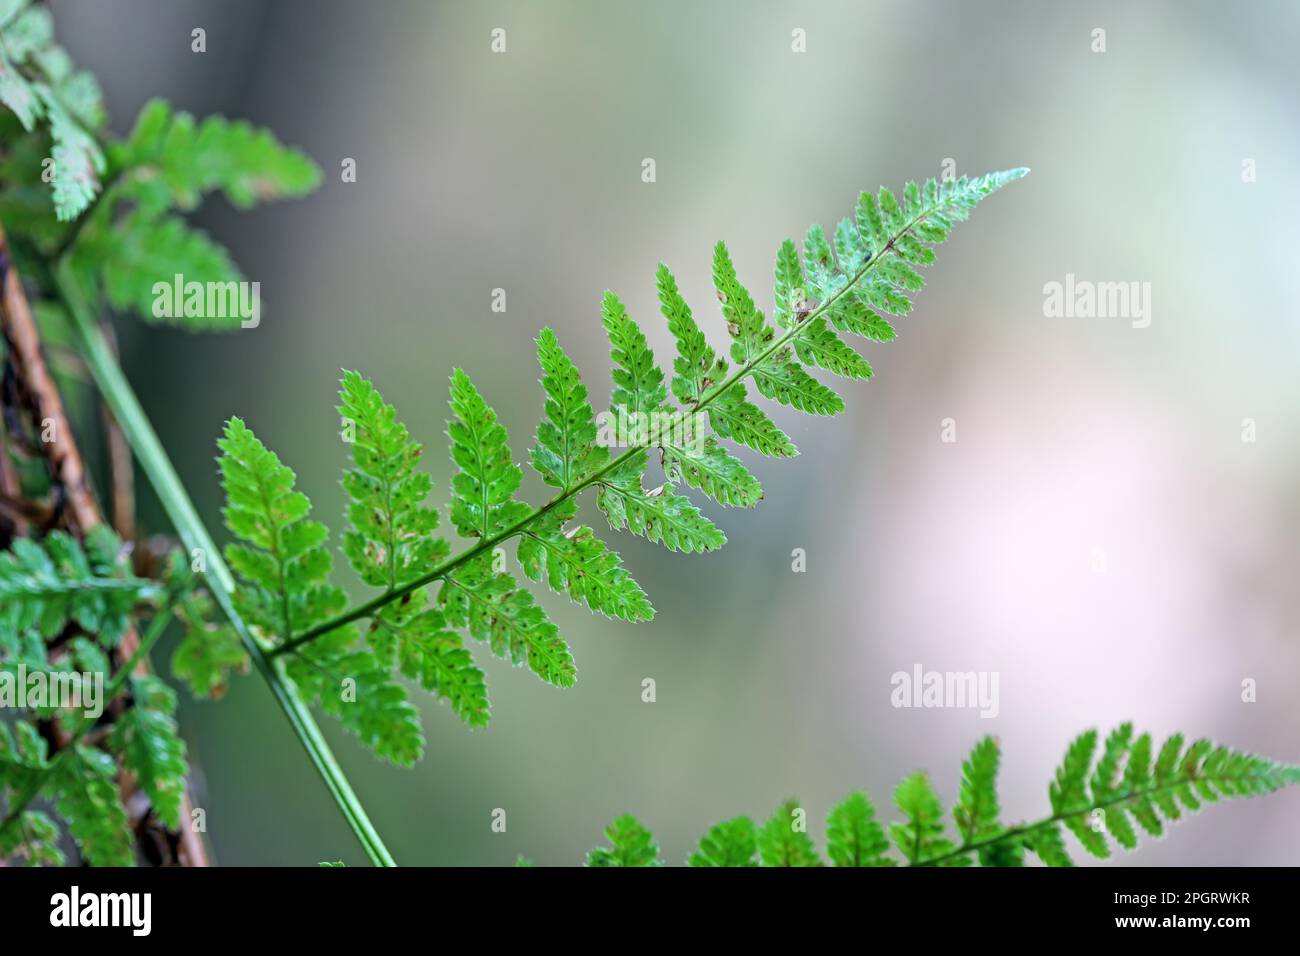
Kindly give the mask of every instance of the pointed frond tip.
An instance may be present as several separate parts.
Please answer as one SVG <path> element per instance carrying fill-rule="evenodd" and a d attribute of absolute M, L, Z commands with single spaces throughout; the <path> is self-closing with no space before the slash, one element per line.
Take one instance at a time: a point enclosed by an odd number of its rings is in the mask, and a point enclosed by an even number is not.
<path fill-rule="evenodd" d="M 996 780 L 1002 749 L 993 736 L 979 740 L 964 763 L 951 830 L 941 800 L 924 771 L 908 775 L 894 790 L 894 802 L 903 819 L 883 827 L 868 796 L 859 790 L 831 809 L 826 821 L 827 857 L 837 867 L 928 866 L 1023 866 L 1029 852 L 1049 866 L 1073 866 L 1067 831 L 1088 852 L 1101 858 L 1110 854 L 1108 838 L 1124 849 L 1136 849 L 1138 828 L 1155 838 L 1163 834 L 1166 825 L 1219 799 L 1265 795 L 1300 782 L 1300 767 L 1199 740 L 1189 745 L 1181 734 L 1173 734 L 1156 752 L 1149 734 L 1136 735 L 1126 722 L 1101 741 L 1096 731 L 1087 731 L 1072 741 L 1050 787 L 1051 814 L 1034 823 L 1002 824 Z M 787 800 L 760 828 L 748 817 L 737 817 L 711 827 L 686 862 L 692 867 L 809 867 L 825 865 L 807 831 L 807 814 L 797 801 Z M 652 834 L 632 816 L 623 816 L 606 831 L 616 850 L 593 850 L 600 860 L 622 853 L 624 859 L 649 859 L 647 848 L 654 847 Z"/>

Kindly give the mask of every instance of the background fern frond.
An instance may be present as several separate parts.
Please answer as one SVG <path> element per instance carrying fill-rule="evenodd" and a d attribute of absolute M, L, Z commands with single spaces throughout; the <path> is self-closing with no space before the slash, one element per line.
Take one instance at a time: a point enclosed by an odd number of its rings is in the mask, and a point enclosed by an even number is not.
<path fill-rule="evenodd" d="M 649 867 L 660 866 L 659 849 L 651 834 L 632 815 L 624 815 L 613 821 L 605 830 L 605 836 L 611 847 L 594 849 L 588 854 L 585 865 L 591 867 Z"/>
<path fill-rule="evenodd" d="M 30 4 L 30 0 L 10 0 L 0 12 L 0 100 L 16 115 L 24 130 L 31 131 L 44 119 L 52 146 L 48 154 L 52 161 L 51 176 L 42 178 L 51 183 L 51 197 L 56 218 L 60 221 L 72 220 L 89 206 L 101 189 L 100 176 L 105 172 L 106 160 L 95 135 L 105 118 L 100 90 L 91 73 L 75 70 L 67 53 L 55 43 L 52 14 L 44 7 Z"/>
<path fill-rule="evenodd" d="M 790 799 L 781 804 L 758 830 L 757 837 L 758 852 L 763 865 L 771 867 L 818 867 L 823 865 L 817 853 L 812 840 L 806 832 L 806 819 L 803 811 L 796 800 Z"/>
<path fill-rule="evenodd" d="M 893 866 L 895 862 L 886 856 L 890 845 L 883 829 L 876 819 L 875 810 L 866 794 L 856 790 L 829 812 L 827 820 L 827 855 L 835 867 L 868 867 Z"/>
<path fill-rule="evenodd" d="M 1221 798 L 1263 795 L 1300 782 L 1300 768 L 1224 747 L 1202 739 L 1187 746 L 1181 733 L 1168 738 L 1152 768 L 1150 735 L 1135 735 L 1127 722 L 1108 735 L 1096 760 L 1098 734 L 1089 730 L 1071 742 L 1049 788 L 1052 815 L 1035 823 L 1000 825 L 996 779 L 1001 757 L 999 744 L 992 736 L 979 740 L 964 763 L 954 817 L 961 843 L 952 841 L 945 830 L 943 805 L 924 772 L 909 774 L 894 790 L 894 801 L 904 820 L 889 824 L 893 843 L 906 866 L 1023 866 L 1027 849 L 1048 866 L 1073 866 L 1063 831 L 1071 832 L 1094 855 L 1108 855 L 1107 832 L 1126 850 L 1138 844 L 1127 814 L 1131 814 L 1152 837 L 1161 835 L 1161 817 L 1171 820 Z M 688 860 L 690 866 L 752 866 L 755 849 L 763 866 L 822 866 L 811 838 L 802 830 L 803 812 L 794 800 L 784 802 L 758 830 L 743 816 L 715 825 L 704 835 Z M 890 844 L 865 793 L 854 792 L 829 812 L 826 830 L 828 856 L 834 866 L 895 866 Z M 632 817 L 619 818 L 636 825 L 637 842 L 643 845 L 654 839 Z"/>
<path fill-rule="evenodd" d="M 741 816 L 720 823 L 711 828 L 700 840 L 697 849 L 689 856 L 688 865 L 694 867 L 758 867 L 758 831 L 753 821 L 748 817 Z"/>
<path fill-rule="evenodd" d="M 0 650 L 17 656 L 21 635 L 30 628 L 46 639 L 58 636 L 71 620 L 100 639 L 108 647 L 114 646 L 130 625 L 130 614 L 139 602 L 159 597 L 163 590 L 153 582 L 130 575 L 120 554 L 120 542 L 108 528 L 94 531 L 86 548 L 66 532 L 54 531 L 41 543 L 26 539 L 15 539 L 10 550 L 0 554 Z"/>
<path fill-rule="evenodd" d="M 155 676 L 134 676 L 131 682 L 133 706 L 125 710 L 113 727 L 110 746 L 122 758 L 123 764 L 135 777 L 139 785 L 150 798 L 153 809 L 170 829 L 180 828 L 182 801 L 185 793 L 186 751 L 175 720 L 176 698 L 174 692 Z"/>

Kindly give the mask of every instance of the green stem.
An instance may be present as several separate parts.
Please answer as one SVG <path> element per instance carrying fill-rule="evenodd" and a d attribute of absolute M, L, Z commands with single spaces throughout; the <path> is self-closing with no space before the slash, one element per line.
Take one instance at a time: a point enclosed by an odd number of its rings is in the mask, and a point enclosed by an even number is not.
<path fill-rule="evenodd" d="M 187 550 L 199 549 L 207 561 L 206 585 L 239 635 L 258 672 L 262 675 L 333 798 L 372 863 L 385 866 L 396 865 L 335 758 L 300 693 L 252 633 L 234 606 L 235 582 L 122 371 L 64 262 L 55 266 L 52 282 L 81 338 L 86 361 L 99 388 Z"/>
<path fill-rule="evenodd" d="M 67 744 L 54 759 L 11 803 L 6 817 L 0 824 L 0 832 L 19 819 L 26 808 L 55 776 L 58 769 L 96 724 L 96 718 L 85 718 L 72 734 Z M 157 611 L 131 657 L 122 664 L 104 691 L 104 705 L 111 703 L 122 690 L 139 663 L 144 660 L 165 631 L 172 617 L 170 605 L 164 604 Z"/>
<path fill-rule="evenodd" d="M 399 587 L 392 588 L 365 602 L 303 632 L 268 651 L 272 658 L 290 652 L 337 628 L 372 615 L 385 606 L 433 582 L 444 578 L 467 562 L 518 535 L 537 519 L 590 486 L 601 483 L 603 477 L 649 446 L 636 446 L 629 449 L 577 484 L 564 490 L 549 502 L 495 535 L 481 539 L 479 543 L 446 560 L 425 574 Z M 927 209 L 899 228 L 882 250 L 865 263 L 838 289 L 800 321 L 795 322 L 760 353 L 694 403 L 694 411 L 702 411 L 746 377 L 751 375 L 773 355 L 786 346 L 805 329 L 859 283 L 892 249 L 897 240 L 936 210 Z"/>

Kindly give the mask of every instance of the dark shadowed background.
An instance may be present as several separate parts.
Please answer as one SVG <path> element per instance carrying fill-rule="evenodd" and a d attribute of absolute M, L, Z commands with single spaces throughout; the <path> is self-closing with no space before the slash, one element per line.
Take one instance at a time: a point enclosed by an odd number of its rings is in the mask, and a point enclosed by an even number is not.
<path fill-rule="evenodd" d="M 1295 252 L 1300 204 L 1297 9 L 1289 3 L 599 3 L 54 1 L 62 43 L 101 79 L 118 133 L 153 94 L 193 112 L 247 117 L 307 150 L 327 172 L 316 196 L 244 215 L 213 202 L 200 218 L 262 286 L 267 312 L 259 329 L 213 338 L 120 323 L 126 368 L 207 520 L 219 521 L 213 442 L 227 416 L 241 414 L 292 467 L 326 523 L 343 524 L 334 388 L 342 367 L 370 375 L 423 442 L 442 497 L 451 471 L 443 434 L 448 370 L 465 366 L 501 414 L 522 462 L 542 403 L 532 337 L 552 325 L 603 404 L 609 360 L 598 316 L 602 290 L 617 290 L 665 360 L 672 347 L 654 302 L 654 264 L 668 262 L 716 345 L 725 339 L 708 278 L 711 244 L 727 239 L 743 278 L 766 308 L 778 242 L 848 213 L 860 189 L 939 174 L 948 159 L 964 174 L 1027 164 L 1034 173 L 987 202 L 946 246 L 897 342 L 868 350 L 877 378 L 842 388 L 850 407 L 835 421 L 775 412 L 803 452 L 794 462 L 752 461 L 769 497 L 753 514 L 704 506 L 731 538 L 716 556 L 677 556 L 626 535 L 614 540 L 660 612 L 651 625 L 612 624 L 549 594 L 541 598 L 574 647 L 580 683 L 561 692 L 486 655 L 494 723 L 474 734 L 422 695 L 430 753 L 414 772 L 380 766 L 324 717 L 324 727 L 399 862 L 429 864 L 578 863 L 615 814 L 636 812 L 678 863 L 708 825 L 740 812 L 762 817 L 796 794 L 816 822 L 848 789 L 865 786 L 883 808 L 898 777 L 922 766 L 951 803 L 964 753 L 985 732 L 1002 739 L 1004 812 L 1009 820 L 1045 814 L 1048 778 L 1075 732 L 1130 719 L 1160 735 L 1177 730 L 1300 762 L 1300 600 L 1294 584 L 1300 540 Z M 363 858 L 261 682 L 248 676 L 219 703 L 183 709 L 216 861 L 235 865 Z M 1135 864 L 1290 864 L 1300 860 L 1300 791 L 1213 808 L 1124 859 Z M 999 673 L 1000 713 L 892 708 L 891 673 L 924 669 Z M 1151 321 L 1045 318 L 1043 285 L 1078 279 L 1151 283 Z M 207 53 L 190 52 L 192 28 L 207 30 Z M 344 157 L 357 160 L 358 182 L 339 181 Z M 791 573 L 791 549 L 806 549 L 807 573 Z M 489 52 L 494 27 L 506 29 L 507 53 Z M 507 833 L 489 829 L 496 807 L 508 811 Z M 644 677 L 656 679 L 657 703 L 641 702 Z M 506 314 L 489 309 L 496 287 L 507 290 Z M 806 30 L 807 53 L 791 52 L 793 29 Z M 657 182 L 640 181 L 645 157 L 656 160 Z M 957 442 L 940 441 L 943 420 L 954 420 Z M 145 520 L 166 526 L 146 496 Z"/>

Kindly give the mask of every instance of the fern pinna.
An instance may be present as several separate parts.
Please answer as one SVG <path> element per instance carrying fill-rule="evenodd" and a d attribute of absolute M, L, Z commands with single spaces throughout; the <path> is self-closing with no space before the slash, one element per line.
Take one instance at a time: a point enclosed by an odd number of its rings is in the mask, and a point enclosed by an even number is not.
<path fill-rule="evenodd" d="M 883 826 L 867 794 L 855 791 L 828 812 L 825 829 L 826 858 L 833 867 L 943 866 L 1023 866 L 1028 851 L 1049 867 L 1073 866 L 1064 831 L 1069 831 L 1086 852 L 1103 859 L 1111 855 L 1110 838 L 1124 850 L 1137 847 L 1139 828 L 1152 838 L 1162 836 L 1168 824 L 1217 800 L 1266 794 L 1300 781 L 1300 768 L 1219 746 L 1203 739 L 1188 744 L 1181 733 L 1172 735 L 1156 750 L 1149 733 L 1135 734 L 1131 724 L 1125 722 L 1100 742 L 1093 729 L 1073 740 L 1048 790 L 1052 815 L 1031 823 L 1002 824 L 996 780 L 1001 756 L 999 741 L 990 736 L 979 740 L 964 763 L 950 831 L 942 802 L 923 771 L 912 774 L 897 784 L 892 797 L 902 819 Z M 807 831 L 807 815 L 797 801 L 788 800 L 762 824 L 742 815 L 715 825 L 704 834 L 686 862 L 691 867 L 814 867 L 826 865 Z M 665 863 L 651 833 L 632 815 L 618 817 L 604 832 L 609 845 L 591 850 L 585 865 L 598 867 L 659 866 Z"/>
<path fill-rule="evenodd" d="M 423 450 L 369 380 L 352 371 L 343 376 L 339 410 L 353 465 L 343 482 L 350 501 L 342 550 L 352 568 L 378 595 L 346 611 L 343 591 L 331 583 L 325 526 L 309 517 L 310 503 L 293 486 L 294 476 L 239 418 L 231 419 L 220 442 L 227 525 L 239 540 L 226 555 L 242 581 L 238 604 L 302 687 L 379 755 L 399 764 L 413 763 L 423 749 L 420 727 L 398 677 L 409 678 L 444 699 L 469 726 L 486 725 L 490 713 L 484 678 L 464 643 L 465 636 L 558 687 L 573 685 L 577 670 L 567 644 L 526 587 L 505 567 L 502 546 L 515 538 L 522 574 L 612 619 L 649 620 L 655 613 L 644 592 L 592 528 L 574 523 L 577 495 L 589 489 L 612 529 L 630 531 L 675 551 L 708 552 L 723 546 L 726 537 L 680 490 L 684 484 L 727 506 L 755 506 L 763 496 L 758 479 L 722 445 L 727 440 L 775 458 L 798 454 L 787 434 L 748 395 L 747 378 L 761 396 L 810 414 L 831 415 L 844 408 L 840 396 L 808 371 L 816 368 L 850 379 L 868 378 L 872 368 L 840 333 L 885 343 L 896 334 L 887 316 L 906 314 L 936 245 L 986 196 L 1027 172 L 1016 169 L 952 182 L 908 183 L 900 200 L 888 189 L 860 194 L 853 216 L 841 220 L 830 240 L 820 225 L 808 230 L 801 255 L 789 239 L 777 251 L 774 323 L 754 304 L 723 242 L 713 249 L 713 279 L 731 342 L 728 360 L 712 349 L 666 265 L 655 276 L 662 313 L 678 346 L 671 381 L 666 381 L 641 328 L 615 294 L 606 293 L 600 310 L 614 365 L 609 415 L 598 417 L 577 369 L 550 328 L 536 339 L 544 406 L 529 463 L 557 494 L 538 508 L 516 497 L 524 474 L 512 457 L 506 431 L 465 370 L 451 373 L 449 434 L 455 473 L 448 512 L 453 531 L 472 543 L 454 555 L 429 500 L 431 482 L 417 467 Z M 647 489 L 645 477 L 654 448 L 660 451 L 666 481 Z"/>

